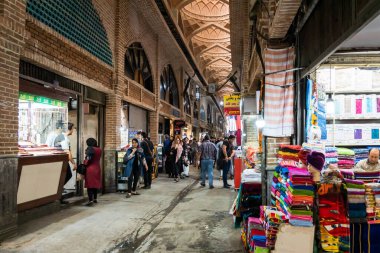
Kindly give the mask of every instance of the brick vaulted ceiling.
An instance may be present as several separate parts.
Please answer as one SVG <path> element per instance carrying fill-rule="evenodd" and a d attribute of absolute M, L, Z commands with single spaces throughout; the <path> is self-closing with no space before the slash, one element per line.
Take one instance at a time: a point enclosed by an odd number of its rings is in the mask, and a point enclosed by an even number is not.
<path fill-rule="evenodd" d="M 185 39 L 195 58 L 197 63 L 208 83 L 214 83 L 220 86 L 226 82 L 228 76 L 232 70 L 231 53 L 230 30 L 229 0 L 168 0 L 172 13 L 180 28 Z M 232 92 L 233 90 L 231 82 L 226 84 L 219 92 L 219 95 Z"/>

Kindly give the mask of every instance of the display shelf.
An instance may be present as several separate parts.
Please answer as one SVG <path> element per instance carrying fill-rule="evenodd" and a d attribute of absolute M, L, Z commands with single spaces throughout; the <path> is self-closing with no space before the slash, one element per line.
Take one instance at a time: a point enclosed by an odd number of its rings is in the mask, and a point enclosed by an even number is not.
<path fill-rule="evenodd" d="M 332 117 L 328 115 L 326 119 L 327 120 L 379 120 L 380 116 L 362 117 L 364 116 L 342 116 Z"/>
<path fill-rule="evenodd" d="M 363 147 L 372 146 L 368 144 L 349 144 L 339 143 L 335 143 L 335 145 L 334 145 L 330 142 L 326 142 L 326 146 L 344 147 Z"/>
<path fill-rule="evenodd" d="M 128 178 L 127 177 L 123 177 L 124 169 L 123 159 L 125 154 L 126 154 L 126 151 L 117 151 L 116 157 L 117 161 L 116 167 L 117 169 L 117 190 L 123 192 L 127 190 L 127 182 Z"/>
<path fill-rule="evenodd" d="M 378 95 L 380 94 L 380 90 L 365 90 L 361 91 L 353 90 L 348 90 L 346 91 L 325 91 L 326 94 L 330 94 L 343 95 L 347 94 L 348 95 L 361 95 L 374 94 Z"/>

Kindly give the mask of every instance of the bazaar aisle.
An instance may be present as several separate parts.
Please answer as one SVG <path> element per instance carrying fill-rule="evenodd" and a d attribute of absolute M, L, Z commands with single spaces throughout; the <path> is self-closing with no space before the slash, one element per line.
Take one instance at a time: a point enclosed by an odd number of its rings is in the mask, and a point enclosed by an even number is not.
<path fill-rule="evenodd" d="M 75 205 L 54 214 L 28 222 L 20 226 L 19 235 L 0 244 L 0 252 L 63 252 L 203 252 L 242 252 L 242 246 L 239 238 L 240 230 L 233 227 L 232 220 L 229 210 L 236 195 L 233 190 L 222 189 L 222 181 L 214 180 L 215 188 L 201 187 L 198 181 L 193 179 L 196 175 L 176 183 L 172 180 L 163 175 L 153 182 L 151 190 L 140 190 L 141 195 L 127 199 L 122 193 L 108 194 L 101 196 L 97 205 L 93 207 L 87 207 L 80 205 Z"/>

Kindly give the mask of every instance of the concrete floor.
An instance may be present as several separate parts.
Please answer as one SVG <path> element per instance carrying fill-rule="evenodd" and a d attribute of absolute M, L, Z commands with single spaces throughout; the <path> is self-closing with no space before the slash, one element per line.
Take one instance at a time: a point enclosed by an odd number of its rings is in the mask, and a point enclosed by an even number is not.
<path fill-rule="evenodd" d="M 93 207 L 87 207 L 80 205 L 73 206 L 51 215 L 31 221 L 20 226 L 18 236 L 0 244 L 0 252 L 47 252 L 51 253 L 72 252 L 197 252 L 243 252 L 240 240 L 240 229 L 233 229 L 233 217 L 228 213 L 236 194 L 233 190 L 223 189 L 221 180 L 214 180 L 215 189 L 210 190 L 207 186 L 203 189 L 195 179 L 188 178 L 177 183 L 163 175 L 154 181 L 151 190 L 140 190 L 141 195 L 126 199 L 124 194 L 119 193 L 102 195 L 99 199 L 99 203 Z"/>

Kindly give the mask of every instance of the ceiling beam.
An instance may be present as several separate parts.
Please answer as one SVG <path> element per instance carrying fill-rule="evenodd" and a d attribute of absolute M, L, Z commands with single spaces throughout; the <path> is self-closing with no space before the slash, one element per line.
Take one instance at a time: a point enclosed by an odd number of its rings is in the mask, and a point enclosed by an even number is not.
<path fill-rule="evenodd" d="M 214 27 L 213 26 L 220 29 L 221 30 L 229 34 L 230 34 L 230 30 L 216 23 L 212 22 L 213 23 L 208 23 L 203 25 L 197 29 L 191 32 L 187 37 L 188 40 L 192 39 L 192 37 L 201 32 L 205 30 L 210 27 Z M 223 40 L 225 39 L 224 37 Z"/>

